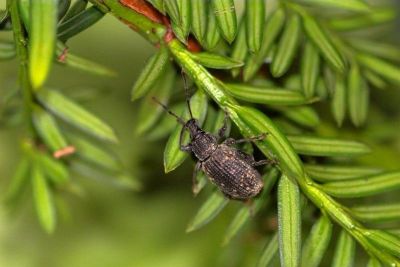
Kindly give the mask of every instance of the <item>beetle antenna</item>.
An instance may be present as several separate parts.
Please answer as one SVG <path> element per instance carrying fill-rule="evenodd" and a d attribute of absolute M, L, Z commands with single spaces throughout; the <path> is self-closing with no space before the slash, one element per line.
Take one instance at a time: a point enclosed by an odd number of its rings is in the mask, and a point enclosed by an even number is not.
<path fill-rule="evenodd" d="M 169 110 L 167 106 L 160 102 L 157 98 L 153 97 L 152 96 L 152 100 L 158 104 L 168 113 L 177 119 L 177 120 L 180 124 L 185 125 L 185 123 L 183 119 L 176 114 L 170 110 Z"/>
<path fill-rule="evenodd" d="M 185 93 L 186 101 L 188 108 L 191 119 L 193 119 L 193 115 L 191 110 L 190 101 L 189 91 L 187 82 L 186 75 L 183 70 L 183 68 L 181 72 L 182 75 L 184 87 Z"/>

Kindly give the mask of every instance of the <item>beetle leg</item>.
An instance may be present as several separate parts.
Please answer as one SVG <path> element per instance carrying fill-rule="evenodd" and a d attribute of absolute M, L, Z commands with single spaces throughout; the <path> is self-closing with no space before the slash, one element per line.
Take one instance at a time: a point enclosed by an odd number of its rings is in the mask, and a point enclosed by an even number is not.
<path fill-rule="evenodd" d="M 236 144 L 236 140 L 232 138 L 226 138 L 228 139 L 224 140 L 223 144 L 230 146 L 232 146 Z"/>
<path fill-rule="evenodd" d="M 236 140 L 232 138 L 227 138 L 223 143 L 229 146 L 230 146 L 241 143 L 247 142 L 251 142 L 260 141 L 265 139 L 267 135 L 266 133 L 262 133 L 264 134 L 260 134 L 260 135 L 247 138 L 240 139 Z"/>
<path fill-rule="evenodd" d="M 253 162 L 252 166 L 254 167 L 257 166 L 267 165 L 271 164 L 274 165 L 278 163 L 274 160 L 266 159 L 262 160 L 256 162 Z"/>
<path fill-rule="evenodd" d="M 197 178 L 197 174 L 198 174 L 201 168 L 201 163 L 200 161 L 196 163 L 193 173 L 192 180 L 192 191 L 195 196 L 199 193 L 199 189 L 198 186 L 199 184 L 196 178 Z"/>
<path fill-rule="evenodd" d="M 240 139 L 236 140 L 235 141 L 236 144 L 241 143 L 247 142 L 251 142 L 260 141 L 265 139 L 267 135 L 266 133 L 264 133 L 260 134 L 260 135 L 247 138 Z"/>
<path fill-rule="evenodd" d="M 189 145 L 181 145 L 180 148 L 181 151 L 187 152 L 191 152 L 191 146 Z"/>
<path fill-rule="evenodd" d="M 251 165 L 252 165 L 253 167 L 256 162 L 253 156 L 253 155 L 245 153 L 245 152 L 238 150 L 240 157 L 245 161 Z"/>
<path fill-rule="evenodd" d="M 226 199 L 230 200 L 234 199 L 230 194 L 223 191 L 221 191 Z"/>
<path fill-rule="evenodd" d="M 185 127 L 184 129 L 183 127 L 180 133 L 180 139 L 179 137 L 180 150 L 182 151 L 189 152 L 191 151 L 191 147 L 190 144 L 186 145 L 183 145 L 183 136 L 185 131 Z"/>
<path fill-rule="evenodd" d="M 274 159 L 266 159 L 258 161 L 255 161 L 253 155 L 245 153 L 245 152 L 238 150 L 240 151 L 238 151 L 241 158 L 254 167 L 259 166 L 272 164 L 270 165 L 276 165 L 277 163 L 278 162 Z"/>
<path fill-rule="evenodd" d="M 250 217 L 254 217 L 256 213 L 255 207 L 255 203 L 254 203 L 253 199 L 248 199 L 244 201 L 244 203 L 247 207 L 248 205 L 248 209 L 249 211 Z"/>
<path fill-rule="evenodd" d="M 219 139 L 221 140 L 225 135 L 227 128 L 229 115 L 228 117 L 228 114 L 226 110 L 224 111 L 225 113 L 225 118 L 224 116 L 223 126 L 219 129 L 218 134 Z"/>

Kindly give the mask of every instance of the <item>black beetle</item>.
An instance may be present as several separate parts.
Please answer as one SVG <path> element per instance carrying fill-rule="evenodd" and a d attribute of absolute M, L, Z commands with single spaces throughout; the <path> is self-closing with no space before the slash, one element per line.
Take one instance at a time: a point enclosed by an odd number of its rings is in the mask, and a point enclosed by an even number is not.
<path fill-rule="evenodd" d="M 268 160 L 255 161 L 253 156 L 237 149 L 234 145 L 239 143 L 263 140 L 266 134 L 251 138 L 235 140 L 229 137 L 221 143 L 219 141 L 224 137 L 227 126 L 227 122 L 228 116 L 226 112 L 224 123 L 218 134 L 218 137 L 201 129 L 197 120 L 193 118 L 188 97 L 187 100 L 188 109 L 191 118 L 186 122 L 180 117 L 171 111 L 163 104 L 153 97 L 154 101 L 163 107 L 170 115 L 174 116 L 183 127 L 180 136 L 180 150 L 192 153 L 198 160 L 193 175 L 194 184 L 197 172 L 201 170 L 208 176 L 212 183 L 218 186 L 218 187 L 227 198 L 238 200 L 247 200 L 256 196 L 260 193 L 263 187 L 263 182 L 260 173 L 253 167 L 272 163 Z M 186 130 L 190 132 L 191 141 L 185 145 L 183 143 L 183 137 Z"/>

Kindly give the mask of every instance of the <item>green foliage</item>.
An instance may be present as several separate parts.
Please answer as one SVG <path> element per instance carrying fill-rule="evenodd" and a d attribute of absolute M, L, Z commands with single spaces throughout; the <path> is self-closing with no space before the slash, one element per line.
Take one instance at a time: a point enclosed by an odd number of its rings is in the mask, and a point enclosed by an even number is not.
<path fill-rule="evenodd" d="M 217 22 L 222 35 L 227 42 L 232 43 L 236 35 L 237 29 L 237 21 L 234 0 L 216 0 L 212 2 Z"/>
<path fill-rule="evenodd" d="M 87 111 L 74 102 L 55 90 L 44 90 L 37 94 L 37 98 L 42 105 L 57 116 L 62 119 L 94 136 L 99 138 L 105 140 L 112 142 L 117 142 L 117 138 L 112 128 L 92 114 Z"/>
<path fill-rule="evenodd" d="M 65 41 L 92 25 L 104 15 L 94 5 L 86 10 L 87 1 L 77 1 L 68 9 L 67 1 L 61 1 L 57 7 L 58 1 L 34 1 L 31 6 L 30 1 L 20 0 L 13 0 L 6 3 L 10 16 L 5 18 L 11 19 L 15 42 L 14 44 L 1 41 L 1 59 L 5 60 L 17 56 L 21 62 L 19 69 L 19 89 L 22 95 L 22 102 L 20 106 L 24 111 L 24 116 L 20 122 L 26 125 L 26 132 L 21 142 L 23 158 L 19 164 L 4 198 L 12 206 L 20 197 L 26 187 L 31 186 L 32 195 L 39 221 L 43 228 L 49 233 L 53 232 L 56 226 L 58 207 L 55 203 L 59 189 L 69 190 L 72 186 L 70 175 L 72 161 L 81 161 L 84 167 L 87 162 L 96 164 L 105 170 L 114 172 L 111 179 L 120 179 L 123 173 L 122 167 L 118 160 L 100 146 L 91 144 L 84 139 L 82 133 L 71 135 L 70 131 L 66 131 L 65 125 L 77 126 L 88 134 L 110 142 L 116 142 L 117 138 L 113 129 L 95 115 L 84 109 L 73 100 L 55 90 L 47 87 L 46 82 L 53 62 L 57 62 L 69 67 L 80 69 L 94 74 L 109 76 L 115 74 L 108 68 L 69 53 Z M 136 189 L 140 187 L 136 182 L 125 182 L 118 184 L 129 188 Z M 60 123 L 57 119 L 61 119 L 66 123 Z"/>
<path fill-rule="evenodd" d="M 355 253 L 355 243 L 351 236 L 345 232 L 343 229 L 340 233 L 335 249 L 332 265 L 332 266 L 337 267 L 341 266 L 348 267 L 349 267 L 354 265 L 355 257 L 354 259 Z"/>
<path fill-rule="evenodd" d="M 65 1 L 39 1 L 9 0 L 4 21 L 10 15 L 15 43 L 0 41 L 0 60 L 6 60 L 17 57 L 20 62 L 19 72 L 20 108 L 25 112 L 21 123 L 27 126 L 22 145 L 23 156 L 10 185 L 6 200 L 11 203 L 20 195 L 23 188 L 31 179 L 32 195 L 39 221 L 47 232 L 54 232 L 57 214 L 54 199 L 58 188 L 65 188 L 71 183 L 70 168 L 86 173 L 89 166 L 117 184 L 136 189 L 141 186 L 128 179 L 119 160 L 107 149 L 86 139 L 83 133 L 72 133 L 63 125 L 73 126 L 102 141 L 116 142 L 117 138 L 112 128 L 95 115 L 83 108 L 74 100 L 47 86 L 46 81 L 54 61 L 101 76 L 113 75 L 113 70 L 69 53 L 66 42 L 98 21 L 107 11 L 128 24 L 159 49 L 146 63 L 132 90 L 131 100 L 141 99 L 136 133 L 153 140 L 168 137 L 164 152 L 164 172 L 175 170 L 189 155 L 181 151 L 179 142 L 182 126 L 151 101 L 154 95 L 185 120 L 189 118 L 182 88 L 175 89 L 180 69 L 184 71 L 197 89 L 190 100 L 193 115 L 206 130 L 216 134 L 226 112 L 239 131 L 232 131 L 249 138 L 267 132 L 267 139 L 255 143 L 258 152 L 278 163 L 262 171 L 265 189 L 249 208 L 240 204 L 225 233 L 223 244 L 229 244 L 250 221 L 259 219 L 253 215 L 278 220 L 272 236 L 260 255 L 258 266 L 269 266 L 279 252 L 281 266 L 319 266 L 331 241 L 336 241 L 332 266 L 353 266 L 356 244 L 360 245 L 370 255 L 369 266 L 400 265 L 400 242 L 398 236 L 385 232 L 383 222 L 399 222 L 399 203 L 354 205 L 347 207 L 334 198 L 356 198 L 374 196 L 400 188 L 399 171 L 387 171 L 364 163 L 359 157 L 374 152 L 364 141 L 365 126 L 372 120 L 370 96 L 375 89 L 400 85 L 400 50 L 395 46 L 344 32 L 358 30 L 387 23 L 395 17 L 392 8 L 370 6 L 363 1 L 300 0 L 282 1 L 266 13 L 264 1 L 246 1 L 241 17 L 233 0 L 203 1 L 150 1 L 148 6 L 168 15 L 171 23 L 162 23 L 145 12 L 140 14 L 134 9 L 112 0 L 96 1 L 76 1 L 71 5 Z M 195 176 L 194 192 L 208 195 L 186 230 L 191 232 L 208 224 L 232 202 L 215 189 L 209 194 L 205 174 Z M 199 52 L 193 48 L 193 37 L 205 51 Z M 307 215 L 309 210 L 318 211 L 318 219 Z M 375 230 L 363 225 L 359 221 L 376 224 Z M 326 116 L 324 106 L 331 106 L 332 116 Z M 335 230 L 341 231 L 338 240 L 330 237 Z M 304 231 L 306 223 L 312 225 L 311 232 Z M 342 135 L 333 123 L 349 134 Z M 376 140 L 367 140 L 374 148 Z M 268 204 L 277 202 L 277 209 Z M 190 137 L 184 134 L 184 144 Z M 302 194 L 309 202 L 301 201 Z M 348 115 L 352 126 L 346 122 Z M 332 228 L 334 222 L 340 229 Z"/>
<path fill-rule="evenodd" d="M 57 9 L 57 1 L 55 0 L 50 1 L 42 0 L 32 1 L 30 6 L 29 45 L 29 74 L 31 83 L 34 90 L 40 89 L 46 80 L 50 70 L 54 53 L 56 40 Z"/>
<path fill-rule="evenodd" d="M 57 34 L 60 41 L 66 42 L 70 38 L 74 36 L 88 28 L 94 24 L 104 16 L 104 13 L 94 7 L 89 8 L 84 10 L 71 17 L 71 18 L 66 20 L 59 25 L 57 29 Z"/>
<path fill-rule="evenodd" d="M 209 222 L 217 216 L 222 210 L 228 202 L 228 199 L 222 195 L 222 193 L 218 191 L 215 191 L 215 192 L 211 194 L 209 198 L 205 201 L 196 214 L 193 219 L 189 224 L 186 229 L 187 232 L 190 232 L 196 230 L 200 228 Z"/>
<path fill-rule="evenodd" d="M 36 130 L 41 138 L 48 148 L 49 148 L 54 152 L 63 148 L 67 146 L 67 143 L 58 126 L 55 120 L 52 115 L 48 113 L 39 106 L 35 106 L 33 110 L 32 118 Z"/>
<path fill-rule="evenodd" d="M 242 100 L 253 103 L 265 104 L 273 106 L 295 106 L 311 102 L 305 98 L 303 94 L 298 91 L 292 90 L 286 90 L 285 88 L 281 88 L 273 86 L 256 86 L 241 84 L 227 84 L 227 92 L 236 98 Z"/>
<path fill-rule="evenodd" d="M 273 45 L 283 26 L 285 17 L 285 13 L 282 9 L 278 8 L 277 10 L 273 11 L 272 15 L 268 18 L 266 24 L 264 28 L 264 37 L 262 45 L 257 53 L 248 55 L 245 66 L 243 70 L 243 77 L 244 81 L 250 80 L 257 72 L 265 60 L 272 49 Z"/>
<path fill-rule="evenodd" d="M 297 48 L 301 25 L 300 24 L 300 20 L 299 15 L 295 14 L 288 17 L 281 39 L 277 44 L 277 50 L 274 56 L 271 66 L 271 72 L 274 77 L 280 77 L 287 71 L 289 67 L 292 63 Z"/>
<path fill-rule="evenodd" d="M 132 89 L 131 99 L 134 100 L 144 95 L 149 92 L 149 91 L 155 83 L 156 81 L 161 75 L 164 69 L 167 65 L 168 59 L 168 53 L 165 47 L 162 47 L 157 54 L 153 55 L 148 61 L 146 65 Z"/>
<path fill-rule="evenodd" d="M 304 46 L 304 56 L 302 59 L 301 78 L 302 76 L 302 88 L 305 96 L 308 98 L 312 97 L 315 93 L 317 83 L 317 79 L 319 75 L 319 69 L 320 71 L 319 63 L 320 61 L 318 52 L 314 46 L 311 42 L 307 42 Z"/>
<path fill-rule="evenodd" d="M 261 0 L 255 1 L 246 1 L 246 6 L 245 10 L 246 12 L 245 19 L 246 21 L 247 45 L 250 51 L 254 53 L 260 50 L 261 44 L 263 40 L 263 26 L 265 19 L 265 1 Z"/>
<path fill-rule="evenodd" d="M 209 68 L 218 69 L 231 69 L 237 67 L 243 66 L 243 62 L 237 61 L 233 59 L 223 56 L 209 53 L 205 52 L 201 52 L 192 55 L 194 60 L 205 67 Z"/>
<path fill-rule="evenodd" d="M 301 210 L 299 189 L 296 183 L 289 178 L 283 175 L 280 179 L 278 187 L 278 217 L 279 243 L 280 261 L 282 266 L 298 266 L 301 258 Z"/>
<path fill-rule="evenodd" d="M 32 171 L 32 184 L 33 196 L 35 201 L 35 205 L 38 216 L 39 221 L 45 230 L 50 233 L 54 231 L 55 227 L 55 216 L 54 205 L 50 189 L 45 179 L 44 174 L 39 166 L 35 166 Z"/>
<path fill-rule="evenodd" d="M 311 230 L 310 234 L 306 240 L 305 239 L 304 246 L 302 252 L 302 257 L 301 266 L 308 266 L 312 267 L 315 266 L 319 266 L 321 261 L 328 246 L 331 238 L 332 232 L 332 226 L 331 222 L 329 218 L 323 215 L 316 221 Z"/>
<path fill-rule="evenodd" d="M 97 63 L 81 57 L 71 53 L 69 49 L 66 45 L 61 42 L 57 42 L 57 49 L 56 51 L 57 59 L 56 63 L 69 67 L 84 71 L 92 74 L 104 76 L 114 76 L 116 75 L 114 71 L 104 66 Z"/>
<path fill-rule="evenodd" d="M 258 262 L 257 267 L 270 266 L 274 259 L 277 255 L 278 251 L 278 233 L 275 233 L 266 245 Z"/>

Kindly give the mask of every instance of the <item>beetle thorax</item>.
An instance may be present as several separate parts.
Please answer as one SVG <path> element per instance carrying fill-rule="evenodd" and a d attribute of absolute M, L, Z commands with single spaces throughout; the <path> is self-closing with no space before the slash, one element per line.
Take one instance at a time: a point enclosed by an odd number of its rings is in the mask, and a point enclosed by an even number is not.
<path fill-rule="evenodd" d="M 200 132 L 195 136 L 193 137 L 190 144 L 191 146 L 192 151 L 197 158 L 201 161 L 205 160 L 206 159 L 216 150 L 218 145 L 215 136 L 205 132 Z"/>

